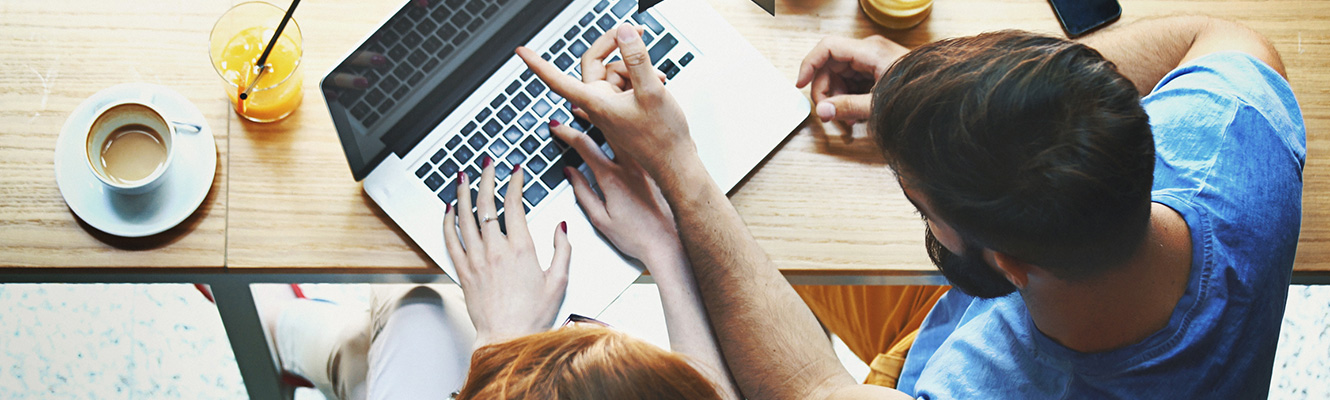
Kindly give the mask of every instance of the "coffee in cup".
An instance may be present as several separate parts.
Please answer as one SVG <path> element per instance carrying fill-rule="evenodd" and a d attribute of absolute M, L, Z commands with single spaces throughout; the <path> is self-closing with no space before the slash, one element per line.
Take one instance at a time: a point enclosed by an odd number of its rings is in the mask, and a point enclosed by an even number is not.
<path fill-rule="evenodd" d="M 112 190 L 125 194 L 137 194 L 149 191 L 160 184 L 161 178 L 172 159 L 172 145 L 175 134 L 174 127 L 151 105 L 136 101 L 124 101 L 111 104 L 101 109 L 89 127 L 86 145 L 86 152 L 88 164 L 95 176 Z"/>

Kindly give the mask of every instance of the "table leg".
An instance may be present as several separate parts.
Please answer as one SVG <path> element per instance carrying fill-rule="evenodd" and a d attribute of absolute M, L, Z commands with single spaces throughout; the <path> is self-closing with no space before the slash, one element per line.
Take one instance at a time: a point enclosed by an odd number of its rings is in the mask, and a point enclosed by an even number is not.
<path fill-rule="evenodd" d="M 211 285 L 219 312 L 250 399 L 292 399 L 294 394 L 293 388 L 280 384 L 275 353 L 269 347 L 248 281 L 237 279 L 226 279 L 221 281 L 213 281 Z"/>

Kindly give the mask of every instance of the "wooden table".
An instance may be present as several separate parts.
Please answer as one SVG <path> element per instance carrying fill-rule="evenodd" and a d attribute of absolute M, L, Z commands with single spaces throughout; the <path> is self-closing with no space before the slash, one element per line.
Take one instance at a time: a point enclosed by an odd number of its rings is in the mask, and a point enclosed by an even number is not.
<path fill-rule="evenodd" d="M 219 297 L 219 306 L 248 306 L 251 310 L 223 311 L 223 317 L 254 318 L 246 284 L 256 281 L 280 281 L 322 274 L 322 280 L 376 280 L 375 276 L 438 276 L 440 271 L 364 193 L 351 176 L 320 93 L 315 89 L 323 73 L 400 5 L 401 1 L 308 1 L 295 13 L 304 37 L 305 100 L 300 110 L 279 124 L 254 124 L 233 115 L 206 53 L 210 26 L 234 1 L 147 2 L 78 0 L 52 1 L 0 0 L 0 221 L 0 282 L 44 279 L 54 273 L 69 281 L 147 281 L 205 281 L 246 292 L 238 298 Z M 870 140 L 843 141 L 840 127 L 812 122 L 804 125 L 732 194 L 732 200 L 759 240 L 785 274 L 803 282 L 882 283 L 938 280 L 922 246 L 922 228 Z M 58 133 L 68 113 L 94 92 L 121 82 L 154 82 L 177 89 L 202 110 L 216 137 L 219 158 L 212 189 L 200 209 L 181 226 L 154 237 L 131 240 L 106 236 L 79 221 L 64 203 L 54 179 L 53 152 Z M 1295 268 L 1295 280 L 1325 283 L 1330 276 L 1330 156 L 1325 155 L 1330 145 L 1330 1 L 1123 0 L 1122 24 L 1145 17 L 1200 12 L 1241 21 L 1269 37 L 1281 53 L 1307 123 L 1309 156 L 1304 174 L 1303 226 Z M 792 81 L 802 57 L 822 36 L 882 34 L 909 47 L 943 38 L 1011 28 L 1062 34 L 1045 0 L 938 0 L 930 17 L 914 30 L 890 31 L 872 25 L 852 0 L 780 0 L 774 19 L 746 0 L 711 0 L 713 6 Z M 253 345 L 242 333 L 256 333 L 256 327 L 230 328 L 233 346 Z M 236 351 L 243 367 L 255 360 Z M 257 374 L 245 373 L 247 385 Z"/>
<path fill-rule="evenodd" d="M 0 88 L 0 221 L 0 267 L 166 267 L 204 271 L 221 269 L 298 272 L 433 273 L 439 270 L 372 202 L 351 177 L 319 91 L 306 89 L 303 107 L 288 119 L 274 124 L 250 124 L 231 113 L 205 50 L 210 26 L 233 1 L 195 1 L 164 6 L 134 2 L 76 1 L 44 2 L 0 0 Z M 102 235 L 79 221 L 64 203 L 55 184 L 52 162 L 55 138 L 69 111 L 94 92 L 117 83 L 135 81 L 166 84 L 190 98 L 204 113 L 216 136 L 220 161 L 211 192 L 198 212 L 182 226 L 147 240 L 125 240 Z M 732 195 L 732 200 L 780 268 L 791 276 L 934 276 L 922 247 L 922 229 L 869 139 L 845 144 L 840 126 L 806 123 Z M 1303 230 L 1295 268 L 1300 277 L 1330 273 L 1330 158 L 1321 156 L 1330 142 L 1330 1 L 1124 1 L 1121 24 L 1145 17 L 1200 11 L 1245 22 L 1271 39 L 1282 54 L 1307 122 L 1309 157 L 1306 167 Z M 909 47 L 940 39 L 1009 27 L 1061 34 L 1050 7 L 1044 0 L 939 0 L 925 23 L 909 31 L 887 31 L 868 22 L 854 1 L 788 0 L 778 2 L 776 19 L 744 0 L 712 0 L 712 5 L 792 81 L 802 56 L 823 36 L 883 34 Z M 307 88 L 314 88 L 324 72 L 367 32 L 399 7 L 399 2 L 320 1 L 303 5 L 296 16 L 305 39 L 304 71 Z"/>

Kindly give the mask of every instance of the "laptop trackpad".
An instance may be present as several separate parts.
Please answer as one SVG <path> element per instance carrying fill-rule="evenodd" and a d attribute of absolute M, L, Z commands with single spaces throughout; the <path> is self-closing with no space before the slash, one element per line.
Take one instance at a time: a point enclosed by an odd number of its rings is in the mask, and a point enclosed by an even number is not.
<path fill-rule="evenodd" d="M 592 316 L 597 315 L 616 299 L 625 289 L 641 275 L 639 267 L 622 256 L 604 239 L 599 235 L 576 202 L 574 194 L 570 187 L 565 186 L 547 199 L 529 220 L 529 227 L 541 267 L 547 268 L 553 255 L 553 236 L 559 222 L 567 222 L 569 241 L 572 248 L 567 296 L 556 320 L 561 321 L 571 313 Z"/>
<path fill-rule="evenodd" d="M 808 102 L 802 94 L 770 68 L 757 68 L 751 71 L 731 65 L 721 65 L 725 58 L 700 59 L 667 86 L 683 109 L 688 119 L 691 135 L 697 146 L 699 155 L 711 175 L 722 189 L 730 190 L 779 144 L 808 114 Z"/>

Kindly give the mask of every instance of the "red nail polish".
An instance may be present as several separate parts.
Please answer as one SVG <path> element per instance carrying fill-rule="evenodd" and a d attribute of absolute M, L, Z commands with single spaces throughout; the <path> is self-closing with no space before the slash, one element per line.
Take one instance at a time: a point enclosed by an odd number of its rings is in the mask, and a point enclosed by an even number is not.
<path fill-rule="evenodd" d="M 571 176 L 575 173 L 573 168 L 571 167 L 566 166 L 562 169 L 565 175 L 565 177 Z"/>
<path fill-rule="evenodd" d="M 467 179 L 467 177 L 462 171 L 458 171 L 457 174 L 457 179 L 461 182 L 466 183 Z"/>
<path fill-rule="evenodd" d="M 567 226 L 566 221 L 560 223 L 559 227 L 562 232 L 567 233 Z"/>
<path fill-rule="evenodd" d="M 524 165 L 524 163 L 519 163 L 513 167 L 512 172 L 514 174 L 521 172 L 522 172 L 522 168 Z"/>
<path fill-rule="evenodd" d="M 447 203 L 446 206 L 446 213 L 449 213 L 449 215 L 452 211 L 452 207 L 451 203 Z"/>
<path fill-rule="evenodd" d="M 492 161 L 491 157 L 487 155 L 483 160 L 482 167 L 483 168 L 487 167 L 490 165 Z"/>
<path fill-rule="evenodd" d="M 548 123 L 548 124 L 550 128 L 554 128 L 560 126 L 561 124 L 558 120 L 554 119 L 551 119 Z"/>
<path fill-rule="evenodd" d="M 575 104 L 572 104 L 570 101 L 569 105 L 571 110 L 575 111 L 576 110 L 580 108 Z"/>

